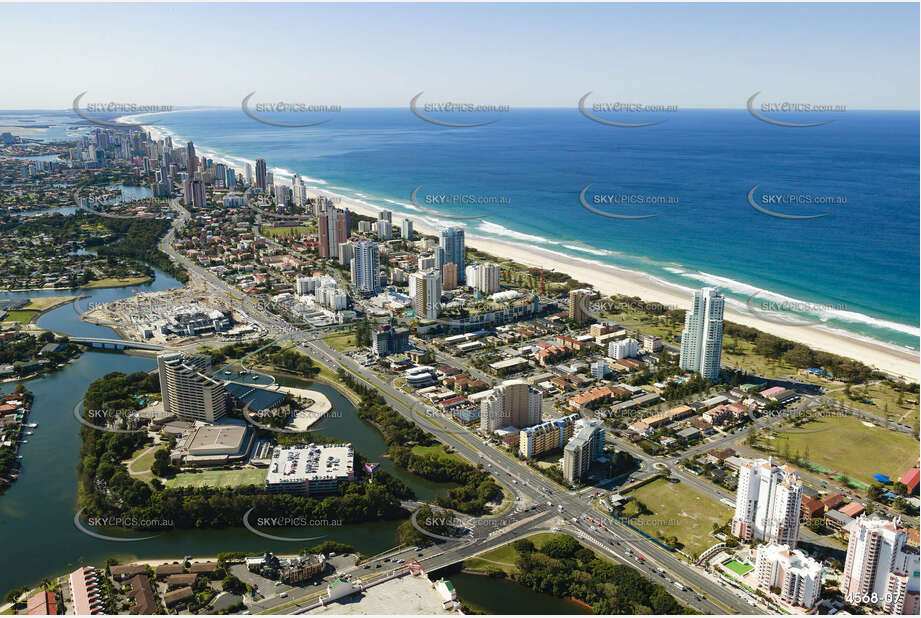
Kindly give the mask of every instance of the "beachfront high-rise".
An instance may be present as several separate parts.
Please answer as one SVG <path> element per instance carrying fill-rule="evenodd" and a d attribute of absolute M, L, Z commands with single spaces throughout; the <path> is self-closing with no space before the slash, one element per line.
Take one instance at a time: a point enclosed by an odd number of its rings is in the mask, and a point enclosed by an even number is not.
<path fill-rule="evenodd" d="M 437 319 L 440 313 L 443 285 L 441 272 L 434 270 L 412 273 L 409 277 L 409 290 L 414 313 L 421 319 L 432 320 Z"/>
<path fill-rule="evenodd" d="M 267 185 L 267 172 L 266 161 L 261 158 L 256 159 L 255 172 L 255 184 L 256 188 L 265 190 Z"/>
<path fill-rule="evenodd" d="M 346 242 L 348 238 L 350 225 L 350 213 L 348 209 L 342 210 L 330 205 L 318 215 L 317 223 L 318 229 L 318 253 L 320 257 L 338 257 L 338 250 L 339 244 Z"/>
<path fill-rule="evenodd" d="M 684 370 L 697 372 L 704 378 L 715 381 L 719 379 L 723 328 L 723 316 L 725 300 L 717 288 L 704 288 L 694 292 L 691 309 L 685 314 L 685 327 L 682 333 L 680 361 L 679 366 Z"/>
<path fill-rule="evenodd" d="M 413 235 L 413 225 L 411 220 L 407 218 L 402 219 L 401 234 L 401 238 L 404 240 L 411 240 Z"/>
<path fill-rule="evenodd" d="M 184 420 L 194 420 L 214 423 L 226 414 L 226 395 L 223 382 L 216 380 L 207 373 L 211 366 L 209 356 L 177 353 L 165 353 L 157 356 L 160 385 L 164 411 L 175 415 Z"/>
<path fill-rule="evenodd" d="M 588 320 L 589 316 L 587 311 L 588 299 L 592 296 L 592 291 L 587 289 L 580 289 L 569 291 L 569 299 L 568 316 L 569 320 L 576 324 L 581 324 Z"/>
<path fill-rule="evenodd" d="M 492 263 L 482 263 L 473 265 L 466 267 L 466 280 L 467 284 L 483 294 L 492 294 L 500 291 L 500 268 L 498 264 Z"/>
<path fill-rule="evenodd" d="M 755 539 L 796 548 L 799 529 L 803 484 L 791 466 L 775 466 L 770 459 L 743 460 L 739 469 L 735 513 L 732 523 L 732 534 L 743 540 L 750 541 Z"/>
<path fill-rule="evenodd" d="M 380 275 L 380 258 L 378 244 L 372 241 L 360 241 L 354 243 L 351 264 L 351 282 L 355 289 L 365 294 L 376 294 L 381 290 Z"/>
<path fill-rule="evenodd" d="M 510 426 L 521 428 L 532 426 L 541 422 L 542 394 L 523 380 L 507 380 L 495 387 L 481 401 L 480 427 L 481 431 L 490 433 L 498 429 Z"/>
<path fill-rule="evenodd" d="M 436 261 L 436 265 L 439 269 L 446 263 L 452 263 L 457 266 L 458 280 L 457 284 L 464 284 L 466 280 L 465 277 L 465 236 L 464 229 L 460 227 L 450 227 L 441 230 L 439 236 L 439 247 L 440 252 L 435 253 L 441 256 L 440 262 Z"/>
<path fill-rule="evenodd" d="M 887 614 L 917 615 L 919 608 L 919 554 L 917 548 L 908 546 L 909 534 L 898 519 L 893 521 L 864 515 L 848 524 L 849 541 L 840 588 L 846 599 L 855 604 L 868 604 L 881 606 Z"/>
<path fill-rule="evenodd" d="M 191 178 L 194 178 L 197 168 L 197 157 L 194 145 L 192 141 L 188 141 L 186 145 L 187 170 Z"/>

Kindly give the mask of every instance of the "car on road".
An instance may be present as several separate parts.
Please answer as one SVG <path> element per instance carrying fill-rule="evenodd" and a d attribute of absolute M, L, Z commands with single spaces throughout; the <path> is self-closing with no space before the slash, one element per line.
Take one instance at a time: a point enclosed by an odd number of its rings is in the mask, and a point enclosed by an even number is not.
<path fill-rule="evenodd" d="M 278 596 L 281 598 L 287 598 L 288 595 L 287 592 L 283 592 Z"/>

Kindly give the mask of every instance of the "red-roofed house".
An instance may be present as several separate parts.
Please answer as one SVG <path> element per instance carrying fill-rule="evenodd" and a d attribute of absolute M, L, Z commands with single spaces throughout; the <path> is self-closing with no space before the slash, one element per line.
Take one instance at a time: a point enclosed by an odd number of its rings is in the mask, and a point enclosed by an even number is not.
<path fill-rule="evenodd" d="M 42 590 L 29 598 L 27 601 L 27 613 L 30 615 L 57 615 L 57 608 L 56 599 L 54 593 L 46 590 Z"/>
<path fill-rule="evenodd" d="M 849 516 L 850 517 L 855 518 L 865 511 L 865 506 L 857 502 L 852 502 L 838 509 L 839 512 Z"/>
<path fill-rule="evenodd" d="M 94 567 L 80 567 L 69 575 L 69 582 L 71 597 L 76 615 L 99 615 L 104 613 L 105 607 L 102 588 Z"/>
<path fill-rule="evenodd" d="M 919 468 L 916 467 L 908 470 L 900 477 L 899 481 L 907 487 L 910 495 L 917 493 L 919 485 Z"/>

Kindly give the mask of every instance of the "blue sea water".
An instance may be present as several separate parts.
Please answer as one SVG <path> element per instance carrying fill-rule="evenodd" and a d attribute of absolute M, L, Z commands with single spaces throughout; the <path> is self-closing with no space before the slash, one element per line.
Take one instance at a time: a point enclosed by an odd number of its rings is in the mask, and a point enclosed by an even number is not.
<path fill-rule="evenodd" d="M 308 184 L 394 212 L 426 217 L 408 198 L 420 184 L 419 195 L 458 194 L 500 199 L 503 203 L 484 206 L 425 206 L 444 214 L 487 214 L 485 219 L 439 221 L 466 226 L 469 234 L 536 246 L 579 258 L 650 274 L 665 283 L 688 288 L 717 284 L 737 308 L 744 310 L 748 297 L 780 301 L 788 312 L 817 320 L 825 327 L 912 349 L 919 349 L 919 113 L 850 111 L 831 115 L 835 122 L 811 128 L 781 127 L 758 121 L 745 110 L 682 110 L 653 117 L 668 122 L 644 128 L 611 127 L 588 120 L 575 109 L 518 109 L 494 114 L 494 124 L 472 128 L 451 128 L 423 122 L 407 109 L 350 109 L 318 116 L 331 121 L 311 128 L 281 128 L 256 122 L 238 109 L 211 109 L 147 115 L 136 119 L 165 130 L 179 140 L 193 139 L 199 151 L 238 166 L 262 156 L 278 174 L 300 173 Z M 832 196 L 835 204 L 799 207 L 769 203 L 765 208 L 795 214 L 829 214 L 820 218 L 797 220 L 771 217 L 753 208 L 746 197 L 756 184 L 756 204 L 762 195 Z M 597 205 L 594 196 L 628 194 L 666 200 L 659 205 Z M 622 214 L 658 214 L 648 219 L 615 219 L 587 211 L 578 195 L 589 184 L 586 200 L 599 210 Z M 803 123 L 826 118 L 782 118 Z M 293 115 L 272 120 L 300 121 Z"/>

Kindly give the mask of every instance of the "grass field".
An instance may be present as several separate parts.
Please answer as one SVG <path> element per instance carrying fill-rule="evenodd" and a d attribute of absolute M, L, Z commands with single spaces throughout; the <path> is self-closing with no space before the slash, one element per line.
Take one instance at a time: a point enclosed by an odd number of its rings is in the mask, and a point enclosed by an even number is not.
<path fill-rule="evenodd" d="M 40 313 L 36 311 L 16 310 L 8 312 L 3 321 L 8 322 L 19 322 L 25 324 L 29 322 Z"/>
<path fill-rule="evenodd" d="M 412 447 L 412 453 L 419 455 L 434 455 L 439 457 L 439 459 L 450 459 L 463 462 L 463 458 L 455 453 L 448 453 L 442 444 L 436 444 L 438 445 L 426 446 L 421 446 L 417 445 Z"/>
<path fill-rule="evenodd" d="M 464 561 L 464 566 L 473 569 L 483 569 L 494 568 L 502 570 L 510 574 L 516 570 L 514 566 L 518 553 L 510 543 L 484 553 L 476 557 Z M 537 533 L 537 534 L 525 537 L 532 542 L 536 548 L 540 549 L 555 534 L 551 533 Z"/>
<path fill-rule="evenodd" d="M 904 403 L 909 399 L 918 400 L 918 396 L 911 393 L 904 393 L 902 405 L 898 404 L 898 392 L 885 382 L 866 386 L 852 388 L 852 393 L 865 395 L 864 399 L 869 399 L 873 403 L 867 403 L 862 400 L 851 400 L 843 389 L 829 391 L 827 396 L 835 401 L 839 401 L 849 407 L 866 411 L 885 419 L 887 413 L 891 420 L 917 428 L 919 415 L 919 405 Z"/>
<path fill-rule="evenodd" d="M 259 486 L 264 484 L 266 473 L 265 469 L 248 468 L 239 470 L 211 470 L 200 472 L 183 472 L 178 474 L 173 478 L 166 481 L 166 487 L 237 487 L 253 484 Z"/>
<path fill-rule="evenodd" d="M 278 227 L 264 227 L 259 230 L 264 236 L 273 238 L 282 237 L 298 237 L 303 236 L 311 232 L 311 228 L 306 226 L 282 226 Z"/>
<path fill-rule="evenodd" d="M 329 336 L 324 338 L 324 342 L 334 349 L 340 352 L 345 352 L 356 347 L 356 339 L 354 333 L 343 333 Z"/>
<path fill-rule="evenodd" d="M 675 536 L 683 546 L 682 551 L 690 555 L 697 555 L 718 542 L 710 535 L 714 522 L 721 526 L 732 518 L 732 509 L 715 500 L 711 499 L 692 490 L 679 483 L 671 483 L 664 479 L 658 479 L 628 494 L 633 499 L 625 505 L 623 517 L 637 517 L 629 522 L 649 535 L 657 538 Z M 653 514 L 638 516 L 636 501 L 642 502 Z"/>
<path fill-rule="evenodd" d="M 74 300 L 76 296 L 50 296 L 48 297 L 42 297 L 30 298 L 29 304 L 22 308 L 27 311 L 43 311 L 56 305 Z"/>
<path fill-rule="evenodd" d="M 128 467 L 129 473 L 139 474 L 140 473 L 149 472 L 154 462 L 156 453 L 160 449 L 155 448 L 151 448 L 151 445 L 144 445 L 132 454 L 129 460 L 134 460 Z"/>
<path fill-rule="evenodd" d="M 800 425 L 799 430 L 823 429 L 815 433 L 797 434 L 776 433 L 774 439 L 760 442 L 772 449 L 774 453 L 785 458 L 788 453 L 791 460 L 797 456 L 803 456 L 819 464 L 866 482 L 873 482 L 872 474 L 881 473 L 895 480 L 918 460 L 918 442 L 912 436 L 878 427 L 868 427 L 860 420 L 849 417 L 825 417 Z"/>

